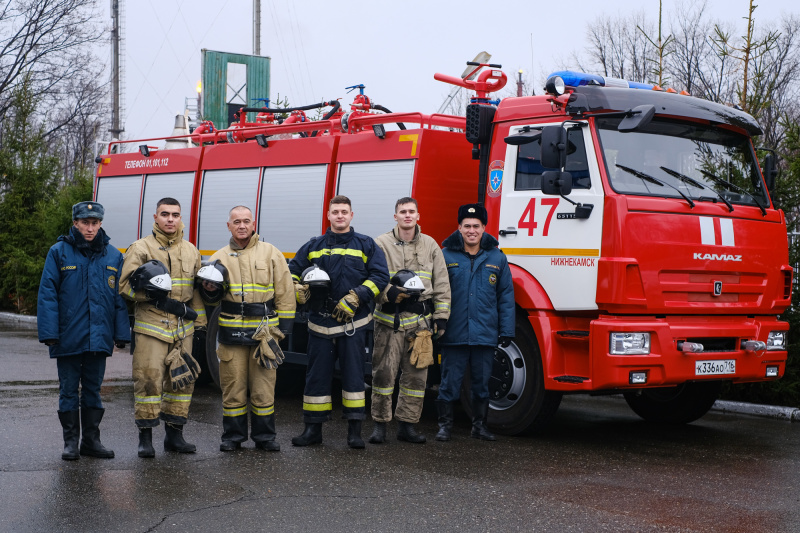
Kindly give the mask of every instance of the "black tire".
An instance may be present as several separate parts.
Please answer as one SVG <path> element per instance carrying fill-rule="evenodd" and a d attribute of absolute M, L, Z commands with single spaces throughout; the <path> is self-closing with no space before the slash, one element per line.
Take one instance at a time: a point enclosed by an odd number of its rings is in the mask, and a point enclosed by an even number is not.
<path fill-rule="evenodd" d="M 221 306 L 217 306 L 210 315 L 208 319 L 206 339 L 205 347 L 208 372 L 212 382 L 220 389 L 219 365 L 219 361 L 217 357 L 218 334 L 219 326 L 218 318 L 221 311 Z"/>
<path fill-rule="evenodd" d="M 642 418 L 651 422 L 670 424 L 685 424 L 697 420 L 709 411 L 719 396 L 722 382 L 720 381 L 686 383 L 673 387 L 646 389 L 625 392 L 624 397 L 631 409 Z"/>
<path fill-rule="evenodd" d="M 494 357 L 494 363 L 489 387 L 490 391 L 490 409 L 488 415 L 488 422 L 491 429 L 499 434 L 505 435 L 532 434 L 539 432 L 548 424 L 559 407 L 562 397 L 562 392 L 544 390 L 543 369 L 539 346 L 532 328 L 521 311 L 517 310 L 516 335 L 514 342 L 507 348 L 496 347 Z M 467 414 L 471 417 L 469 371 L 467 371 L 462 387 L 461 402 Z"/>

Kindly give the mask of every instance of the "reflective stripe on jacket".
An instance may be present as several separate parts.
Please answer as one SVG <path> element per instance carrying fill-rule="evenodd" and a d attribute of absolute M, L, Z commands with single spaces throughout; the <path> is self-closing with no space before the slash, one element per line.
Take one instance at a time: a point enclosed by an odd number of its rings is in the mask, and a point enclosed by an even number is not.
<path fill-rule="evenodd" d="M 168 342 L 193 334 L 194 327 L 206 326 L 207 318 L 199 292 L 194 289 L 194 278 L 201 265 L 201 256 L 195 246 L 183 239 L 183 222 L 175 234 L 167 235 L 154 223 L 152 234 L 136 241 L 127 249 L 120 279 L 120 292 L 124 297 L 136 302 L 134 332 L 152 336 Z M 155 308 L 145 295 L 134 291 L 130 284 L 130 276 L 144 263 L 153 259 L 160 261 L 168 270 L 172 279 L 172 290 L 167 297 L 186 303 L 198 313 L 197 321 L 179 320 L 173 315 Z"/>
<path fill-rule="evenodd" d="M 290 328 L 291 321 L 295 318 L 296 304 L 293 281 L 283 254 L 274 245 L 259 240 L 259 235 L 254 233 L 246 247 L 242 249 L 231 238 L 231 243 L 213 254 L 209 261 L 218 260 L 228 270 L 229 288 L 222 300 L 237 303 L 260 303 L 271 302 L 276 316 L 263 321 L 277 327 L 280 319 L 283 328 Z M 220 329 L 227 328 L 233 333 L 244 333 L 250 338 L 262 321 L 262 317 L 248 317 L 221 313 L 219 320 Z"/>
<path fill-rule="evenodd" d="M 379 236 L 375 241 L 385 254 L 390 278 L 400 270 L 405 269 L 414 271 L 421 279 L 425 288 L 419 301 L 430 300 L 433 307 L 433 314 L 428 316 L 427 324 L 418 314 L 410 312 L 400 312 L 399 329 L 412 329 L 421 324 L 432 328 L 433 324 L 431 320 L 440 319 L 448 319 L 450 315 L 451 295 L 448 275 L 443 253 L 439 246 L 433 238 L 421 232 L 417 225 L 414 238 L 406 243 L 399 238 L 399 229 L 396 227 L 392 230 Z M 379 307 L 373 315 L 378 323 L 394 327 L 394 313 L 385 313 Z M 387 302 L 386 288 L 377 299 L 379 304 Z"/>

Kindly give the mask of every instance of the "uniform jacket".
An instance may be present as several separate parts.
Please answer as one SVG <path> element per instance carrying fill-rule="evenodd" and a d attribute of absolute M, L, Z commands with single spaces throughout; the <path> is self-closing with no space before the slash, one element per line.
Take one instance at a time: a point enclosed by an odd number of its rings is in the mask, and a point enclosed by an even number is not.
<path fill-rule="evenodd" d="M 336 303 L 351 290 L 355 291 L 359 298 L 359 306 L 352 321 L 358 327 L 371 326 L 371 315 L 374 304 L 374 300 L 387 285 L 389 277 L 384 254 L 371 237 L 357 233 L 351 228 L 348 233 L 339 234 L 328 229 L 324 235 L 313 238 L 302 247 L 288 265 L 294 279 L 300 282 L 303 271 L 312 265 L 316 265 L 327 273 L 331 280 L 330 299 Z M 319 336 L 331 337 L 343 334 L 342 325 L 327 313 L 311 312 L 309 316 L 309 330 Z"/>
<path fill-rule="evenodd" d="M 390 278 L 402 269 L 412 270 L 421 278 L 425 289 L 418 301 L 430 300 L 433 306 L 433 314 L 428 316 L 428 322 L 420 319 L 420 315 L 405 311 L 400 313 L 400 330 L 415 328 L 420 324 L 432 327 L 432 319 L 448 319 L 450 315 L 450 286 L 443 254 L 439 246 L 433 238 L 421 232 L 417 225 L 414 238 L 408 242 L 402 241 L 399 236 L 399 229 L 396 227 L 392 230 L 379 236 L 375 241 L 385 254 Z M 389 326 L 394 324 L 394 313 L 382 312 L 379 307 L 374 314 L 376 322 Z M 387 302 L 385 289 L 377 300 L 380 305 Z"/>
<path fill-rule="evenodd" d="M 167 342 L 171 342 L 192 334 L 195 326 L 205 326 L 207 321 L 204 307 L 199 292 L 194 289 L 194 276 L 201 266 L 201 256 L 195 246 L 183 239 L 183 222 L 175 234 L 167 235 L 154 223 L 152 234 L 136 241 L 127 249 L 120 279 L 120 293 L 125 297 L 136 302 L 134 332 L 145 334 Z M 168 297 L 188 304 L 199 314 L 196 322 L 179 320 L 173 315 L 156 308 L 143 293 L 135 293 L 130 284 L 130 277 L 137 268 L 151 259 L 159 260 L 166 266 L 172 279 L 172 289 Z"/>
<path fill-rule="evenodd" d="M 443 251 L 448 271 L 452 296 L 452 310 L 446 331 L 440 342 L 445 345 L 482 345 L 493 346 L 497 345 L 499 336 L 515 337 L 515 304 L 511 272 L 505 255 L 498 247 L 498 241 L 488 233 L 484 233 L 480 245 L 480 249 L 473 260 L 465 251 L 461 234 L 457 230 L 443 242 L 444 247 Z"/>
<path fill-rule="evenodd" d="M 86 242 L 75 228 L 69 234 L 61 236 L 48 252 L 40 283 L 38 298 L 38 335 L 40 341 L 58 339 L 58 344 L 49 347 L 50 357 L 70 356 L 88 352 L 98 352 L 111 355 L 115 341 L 130 341 L 130 328 L 126 306 L 117 291 L 124 257 L 118 250 L 108 244 L 109 239 L 101 227 L 96 237 L 102 245 L 93 250 L 89 248 L 78 248 L 78 243 Z"/>
<path fill-rule="evenodd" d="M 271 302 L 275 314 L 267 321 L 270 326 L 278 326 L 280 321 L 282 330 L 290 330 L 290 325 L 295 316 L 296 304 L 293 281 L 283 254 L 273 245 L 259 240 L 259 235 L 254 233 L 244 250 L 232 239 L 229 245 L 213 254 L 209 261 L 219 260 L 221 264 L 227 268 L 229 279 L 229 288 L 222 300 L 237 303 L 258 303 Z M 262 317 L 235 315 L 221 313 L 219 319 L 220 329 L 228 329 L 232 333 L 245 333 L 249 339 L 261 323 Z"/>

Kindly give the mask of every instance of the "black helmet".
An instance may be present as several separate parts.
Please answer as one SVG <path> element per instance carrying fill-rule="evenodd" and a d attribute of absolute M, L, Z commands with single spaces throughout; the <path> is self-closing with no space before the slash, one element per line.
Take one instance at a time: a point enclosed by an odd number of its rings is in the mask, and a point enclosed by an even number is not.
<path fill-rule="evenodd" d="M 164 264 L 157 260 L 150 260 L 142 265 L 134 271 L 130 278 L 131 286 L 135 292 L 144 291 L 148 298 L 154 299 L 165 298 L 172 289 L 172 282 L 170 274 Z"/>
<path fill-rule="evenodd" d="M 391 278 L 390 283 L 403 289 L 413 298 L 418 298 L 423 292 L 425 288 L 421 279 L 415 272 L 407 269 L 401 269 Z"/>
<path fill-rule="evenodd" d="M 214 261 L 200 268 L 195 276 L 199 280 L 213 284 L 216 289 L 220 289 L 227 290 L 229 283 L 228 269 L 218 260 L 214 260 Z"/>

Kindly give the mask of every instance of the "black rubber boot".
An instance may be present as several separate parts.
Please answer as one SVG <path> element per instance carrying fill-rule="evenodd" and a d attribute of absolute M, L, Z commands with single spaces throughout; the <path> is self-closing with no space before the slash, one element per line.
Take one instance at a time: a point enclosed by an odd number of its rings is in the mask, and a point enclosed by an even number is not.
<path fill-rule="evenodd" d="M 373 431 L 368 440 L 371 444 L 381 444 L 385 442 L 386 438 L 386 422 L 375 422 Z"/>
<path fill-rule="evenodd" d="M 322 423 L 306 423 L 305 426 L 304 432 L 299 436 L 292 438 L 292 445 L 302 447 L 322 443 Z"/>
<path fill-rule="evenodd" d="M 103 417 L 105 409 L 89 408 L 85 407 L 80 410 L 80 416 L 82 432 L 82 437 L 79 451 L 80 455 L 84 455 L 99 458 L 114 458 L 114 452 L 104 447 L 100 440 L 99 424 Z"/>
<path fill-rule="evenodd" d="M 196 445 L 192 444 L 186 442 L 183 436 L 183 425 L 167 422 L 165 424 L 165 429 L 164 450 L 181 453 L 192 453 L 196 452 Z"/>
<path fill-rule="evenodd" d="M 447 441 L 451 440 L 451 434 L 454 418 L 454 403 L 441 400 L 437 400 L 436 403 L 438 415 L 438 420 L 439 430 L 434 440 L 441 441 Z"/>
<path fill-rule="evenodd" d="M 426 438 L 424 435 L 417 433 L 414 424 L 407 422 L 399 421 L 397 436 L 397 440 L 413 443 L 421 444 L 426 442 Z"/>
<path fill-rule="evenodd" d="M 152 442 L 152 428 L 148 427 L 139 427 L 139 434 L 138 457 L 143 458 L 151 458 L 155 457 L 155 451 Z"/>
<path fill-rule="evenodd" d="M 228 452 L 237 450 L 241 448 L 241 443 L 247 440 L 247 417 L 245 413 L 244 415 L 234 416 L 236 417 L 223 416 L 223 433 L 221 438 L 220 451 Z"/>
<path fill-rule="evenodd" d="M 78 460 L 80 457 L 79 450 L 80 422 L 79 409 L 74 411 L 58 412 L 59 419 L 63 430 L 64 445 L 64 449 L 61 456 L 63 460 Z"/>
<path fill-rule="evenodd" d="M 263 416 L 256 415 L 251 412 L 251 438 L 256 444 L 257 449 L 269 451 L 280 451 L 280 445 L 276 441 L 275 418 L 274 414 Z"/>
<path fill-rule="evenodd" d="M 361 436 L 362 424 L 362 420 L 349 419 L 348 422 L 348 430 L 347 443 L 349 447 L 356 449 L 361 449 L 365 448 L 365 444 Z"/>
<path fill-rule="evenodd" d="M 471 437 L 488 441 L 495 441 L 496 439 L 494 435 L 488 429 L 486 425 L 486 421 L 489 405 L 489 400 L 473 400 L 473 412 Z"/>

